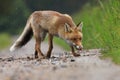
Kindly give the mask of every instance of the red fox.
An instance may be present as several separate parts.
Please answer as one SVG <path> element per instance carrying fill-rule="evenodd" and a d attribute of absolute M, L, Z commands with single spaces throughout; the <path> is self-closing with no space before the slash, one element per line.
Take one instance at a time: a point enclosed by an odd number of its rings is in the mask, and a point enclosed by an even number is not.
<path fill-rule="evenodd" d="M 36 11 L 32 13 L 27 21 L 26 25 L 21 35 L 20 36 L 12 46 L 11 45 L 10 51 L 14 51 L 14 50 L 23 46 L 24 45 L 31 39 L 32 35 L 34 35 L 36 41 L 35 48 L 35 58 L 50 58 L 53 47 L 53 37 L 56 36 L 64 40 L 68 43 L 71 48 L 72 54 L 76 57 L 81 55 L 76 53 L 75 52 L 74 48 L 76 48 L 78 50 L 82 50 L 83 46 L 82 45 L 82 36 L 83 38 L 82 32 L 82 28 L 83 24 L 82 22 L 80 23 L 76 26 L 72 19 L 68 14 L 64 14 L 54 11 Z M 45 57 L 41 50 L 40 47 L 41 42 L 45 39 L 46 35 L 47 34 L 48 34 L 49 48 L 47 52 L 47 54 Z"/>

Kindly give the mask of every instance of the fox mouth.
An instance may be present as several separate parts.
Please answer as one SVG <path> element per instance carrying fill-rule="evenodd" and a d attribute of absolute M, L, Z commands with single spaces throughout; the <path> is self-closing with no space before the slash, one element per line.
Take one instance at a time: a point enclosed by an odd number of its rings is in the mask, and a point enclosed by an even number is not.
<path fill-rule="evenodd" d="M 84 48 L 81 46 L 73 46 L 78 50 L 82 50 Z"/>

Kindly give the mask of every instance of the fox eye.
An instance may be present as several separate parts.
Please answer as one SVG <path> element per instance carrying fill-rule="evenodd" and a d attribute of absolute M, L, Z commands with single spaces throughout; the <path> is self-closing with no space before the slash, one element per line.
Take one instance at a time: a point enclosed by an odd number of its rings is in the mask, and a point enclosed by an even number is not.
<path fill-rule="evenodd" d="M 73 41 L 77 40 L 75 39 L 77 38 L 72 38 Z"/>
<path fill-rule="evenodd" d="M 73 38 L 73 40 L 76 40 L 76 38 Z"/>
<path fill-rule="evenodd" d="M 82 40 L 82 38 L 79 38 L 79 40 Z"/>

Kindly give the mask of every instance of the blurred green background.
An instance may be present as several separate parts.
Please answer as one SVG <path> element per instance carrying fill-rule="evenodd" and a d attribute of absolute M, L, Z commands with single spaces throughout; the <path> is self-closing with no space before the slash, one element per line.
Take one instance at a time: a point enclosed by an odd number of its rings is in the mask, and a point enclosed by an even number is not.
<path fill-rule="evenodd" d="M 83 30 L 84 37 L 83 41 L 84 49 L 89 49 L 98 48 L 102 49 L 103 57 L 110 57 L 115 63 L 120 64 L 120 0 L 1 0 L 0 5 L 0 49 L 3 49 L 10 45 L 12 40 L 12 36 L 19 35 L 22 31 L 25 25 L 27 19 L 29 15 L 33 12 L 37 10 L 54 10 L 62 13 L 66 13 L 71 15 L 76 24 L 80 22 L 81 21 L 83 21 L 84 25 Z M 69 50 L 69 48 L 65 42 L 55 37 L 54 42 L 57 44 L 63 47 L 67 50 Z"/>

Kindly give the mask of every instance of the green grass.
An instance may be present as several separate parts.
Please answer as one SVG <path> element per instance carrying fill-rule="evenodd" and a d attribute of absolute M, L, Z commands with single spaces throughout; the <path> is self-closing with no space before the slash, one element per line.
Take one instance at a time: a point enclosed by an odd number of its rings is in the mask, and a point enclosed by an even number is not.
<path fill-rule="evenodd" d="M 0 50 L 5 48 L 9 46 L 11 42 L 11 40 L 10 35 L 9 35 L 6 33 L 0 33 Z"/>
<path fill-rule="evenodd" d="M 68 44 L 63 40 L 59 38 L 54 37 L 56 38 L 54 38 L 54 43 L 60 46 L 64 49 L 66 50 L 70 50 L 70 48 Z"/>
<path fill-rule="evenodd" d="M 113 50 L 106 53 L 107 52 L 104 52 L 104 56 L 101 57 L 102 59 L 107 58 L 111 58 L 113 62 L 120 65 L 120 49 L 115 49 L 117 50 Z"/>
<path fill-rule="evenodd" d="M 53 40 L 53 44 L 55 44 L 60 46 L 65 50 L 70 50 L 70 47 L 69 46 L 64 40 L 57 37 L 54 37 Z M 46 36 L 45 41 L 48 42 L 48 36 Z M 55 45 L 53 45 L 53 46 L 54 46 Z"/>
<path fill-rule="evenodd" d="M 120 1 L 118 0 L 101 0 L 103 1 L 98 0 L 99 5 L 91 6 L 89 3 L 85 5 L 82 11 L 77 13 L 73 16 L 76 23 L 80 22 L 78 21 L 83 21 L 84 23 L 83 31 L 84 37 L 83 42 L 84 48 L 88 49 L 93 48 L 100 48 L 106 50 L 102 52 L 105 57 L 110 57 L 115 63 L 119 64 L 120 62 Z"/>

